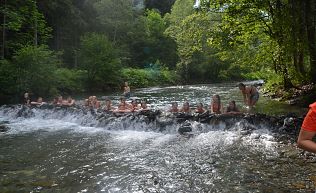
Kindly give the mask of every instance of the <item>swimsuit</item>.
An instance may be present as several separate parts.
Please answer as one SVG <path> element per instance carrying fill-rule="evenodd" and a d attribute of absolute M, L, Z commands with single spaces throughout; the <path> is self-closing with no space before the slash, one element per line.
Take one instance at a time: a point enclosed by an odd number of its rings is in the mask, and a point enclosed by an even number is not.
<path fill-rule="evenodd" d="M 314 103 L 309 106 L 310 108 L 310 109 L 307 114 L 304 120 L 302 125 L 302 129 L 307 130 L 305 131 L 316 132 L 316 102 Z"/>
<path fill-rule="evenodd" d="M 124 94 L 125 99 L 126 98 L 130 98 L 131 94 L 132 93 L 128 92 Z"/>
<path fill-rule="evenodd" d="M 221 114 L 220 108 L 221 110 L 221 105 L 219 104 L 213 103 L 212 105 L 212 109 L 213 113 L 220 114 Z"/>
<path fill-rule="evenodd" d="M 259 97 L 259 94 L 257 90 L 254 94 L 253 91 L 253 87 L 254 89 L 253 85 L 251 88 L 250 95 L 250 100 L 253 101 L 258 101 Z"/>
<path fill-rule="evenodd" d="M 130 98 L 131 97 L 130 88 L 128 87 L 124 87 L 124 93 L 125 91 L 124 96 L 126 98 Z"/>

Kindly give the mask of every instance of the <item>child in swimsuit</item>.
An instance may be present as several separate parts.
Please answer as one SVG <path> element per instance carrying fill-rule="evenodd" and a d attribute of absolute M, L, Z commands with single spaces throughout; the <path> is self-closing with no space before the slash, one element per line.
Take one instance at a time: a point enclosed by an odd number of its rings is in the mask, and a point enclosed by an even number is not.
<path fill-rule="evenodd" d="M 63 105 L 68 106 L 74 106 L 75 105 L 75 101 L 76 100 L 72 99 L 73 98 L 69 96 L 66 101 L 65 101 Z"/>
<path fill-rule="evenodd" d="M 179 112 L 178 105 L 178 103 L 177 102 L 173 102 L 172 105 L 171 110 L 170 108 L 169 112 L 174 113 L 175 113 Z"/>
<path fill-rule="evenodd" d="M 221 104 L 220 96 L 216 94 L 217 95 L 213 95 L 211 104 L 210 106 L 211 112 L 217 114 L 221 114 L 222 105 Z"/>
<path fill-rule="evenodd" d="M 129 98 L 131 95 L 130 91 L 130 87 L 128 86 L 128 82 L 125 82 L 124 86 L 124 90 L 123 94 L 125 98 Z"/>
<path fill-rule="evenodd" d="M 57 103 L 56 105 L 60 105 L 59 106 L 63 105 L 63 97 L 62 96 L 58 96 Z"/>
<path fill-rule="evenodd" d="M 134 100 L 136 99 L 132 100 L 130 107 L 131 111 L 135 111 L 139 110 L 138 105 L 136 100 Z"/>
<path fill-rule="evenodd" d="M 126 99 L 123 97 L 121 97 L 120 100 L 120 104 L 118 106 L 117 110 L 113 111 L 116 112 L 123 113 L 132 112 L 131 109 L 132 109 L 130 105 L 126 103 Z"/>
<path fill-rule="evenodd" d="M 183 106 L 180 111 L 180 112 L 185 113 L 190 113 L 191 109 L 190 111 L 190 107 L 189 102 L 184 102 Z"/>
<path fill-rule="evenodd" d="M 149 110 L 147 106 L 147 105 L 146 101 L 142 101 L 141 104 L 141 110 L 144 111 Z"/>
<path fill-rule="evenodd" d="M 239 109 L 237 108 L 236 104 L 237 103 L 233 100 L 229 102 L 229 104 L 226 109 L 226 113 L 240 113 Z"/>
<path fill-rule="evenodd" d="M 96 96 L 92 96 L 91 99 L 91 103 L 92 107 L 96 109 L 100 108 L 101 105 L 100 100 L 99 102 Z M 90 97 L 89 98 L 90 100 Z"/>
<path fill-rule="evenodd" d="M 26 92 L 24 95 L 24 105 L 25 105 L 29 106 L 31 101 L 29 95 L 30 94 Z"/>
<path fill-rule="evenodd" d="M 104 111 L 109 112 L 115 110 L 115 109 L 112 105 L 112 104 L 111 100 L 107 98 L 105 101 L 105 104 Z"/>
<path fill-rule="evenodd" d="M 198 102 L 197 107 L 195 111 L 195 112 L 201 114 L 199 113 L 204 113 L 205 111 L 204 107 L 203 109 L 203 104 L 201 103 L 199 103 Z"/>

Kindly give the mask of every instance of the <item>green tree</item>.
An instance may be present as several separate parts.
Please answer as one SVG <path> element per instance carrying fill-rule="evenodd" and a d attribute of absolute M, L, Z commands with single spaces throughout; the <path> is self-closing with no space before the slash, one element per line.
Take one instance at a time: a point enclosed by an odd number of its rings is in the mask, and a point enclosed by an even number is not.
<path fill-rule="evenodd" d="M 315 25 L 313 21 L 315 20 L 315 11 L 315 1 L 284 1 L 280 0 L 274 1 L 267 0 L 250 2 L 245 0 L 227 1 L 217 0 L 219 1 L 208 1 L 211 11 L 220 12 L 223 19 L 220 27 L 218 28 L 222 35 L 218 36 L 221 40 L 217 42 L 223 42 L 230 46 L 222 49 L 223 52 L 230 52 L 242 47 L 246 53 L 255 53 L 260 58 L 270 58 L 263 61 L 260 66 L 267 69 L 273 69 L 276 73 L 283 77 L 283 83 L 285 88 L 293 87 L 292 81 L 299 82 L 306 81 L 305 71 L 308 70 L 312 81 L 316 75 L 314 70 L 315 64 L 315 35 Z M 242 55 L 247 57 L 239 57 L 241 61 L 246 61 L 250 54 Z M 310 62 L 305 62 L 304 58 L 310 58 Z M 266 46 L 270 42 L 270 48 Z"/>
<path fill-rule="evenodd" d="M 46 20 L 49 26 L 53 28 L 52 32 L 53 38 L 48 42 L 50 47 L 55 50 L 63 52 L 62 59 L 63 57 L 64 66 L 73 68 L 78 66 L 78 49 L 80 45 L 80 37 L 87 32 L 96 31 L 98 24 L 96 20 L 97 15 L 95 10 L 93 6 L 94 0 L 89 1 L 81 0 L 52 0 L 48 1 L 39 1 L 38 4 L 39 9 L 45 14 Z"/>
<path fill-rule="evenodd" d="M 84 82 L 86 74 L 86 71 L 75 69 L 59 68 L 55 71 L 56 81 L 56 88 L 60 93 L 67 94 L 72 94 L 81 93 L 85 91 L 85 86 Z"/>
<path fill-rule="evenodd" d="M 55 75 L 55 71 L 60 63 L 59 59 L 57 54 L 50 50 L 45 46 L 27 46 L 17 51 L 17 52 L 13 57 L 14 73 L 16 76 L 16 83 L 17 89 L 16 94 L 20 95 L 26 91 L 32 92 L 36 95 L 43 96 L 47 96 L 55 91 L 56 81 Z"/>
<path fill-rule="evenodd" d="M 83 36 L 81 40 L 81 45 L 80 52 L 81 62 L 80 64 L 81 68 L 87 71 L 87 82 L 88 90 L 92 90 L 94 88 L 105 89 L 109 86 L 117 85 L 119 82 L 118 78 L 121 65 L 117 52 L 118 51 L 113 48 L 112 44 L 105 35 L 93 33 L 90 33 Z"/>
<path fill-rule="evenodd" d="M 133 7 L 132 0 L 102 0 L 95 2 L 94 7 L 98 15 L 97 18 L 98 22 L 101 24 L 100 29 L 103 32 L 105 32 L 111 42 L 112 41 L 115 46 L 117 42 L 119 43 L 123 41 L 127 38 L 126 33 L 131 30 L 134 23 Z"/>
<path fill-rule="evenodd" d="M 3 58 L 10 58 L 16 50 L 21 48 L 26 45 L 39 45 L 47 43 L 47 42 L 50 37 L 51 29 L 47 25 L 43 14 L 38 11 L 36 0 L 15 0 L 13 1 L 4 1 L 4 3 L 0 5 L 2 17 L 2 21 L 1 30 L 2 31 L 1 56 Z"/>
<path fill-rule="evenodd" d="M 0 60 L 0 99 L 1 103 L 0 104 L 7 102 L 13 102 L 12 100 L 12 96 L 16 96 L 15 95 L 17 91 L 17 86 L 16 81 L 17 79 L 16 68 L 10 61 L 6 60 Z"/>
<path fill-rule="evenodd" d="M 167 25 L 165 21 L 161 16 L 156 10 L 147 10 L 146 15 L 146 21 L 147 41 L 146 49 L 145 51 L 146 57 L 145 64 L 153 64 L 157 61 L 160 61 L 162 64 L 174 69 L 176 63 L 178 59 L 176 49 L 176 42 L 171 38 L 164 33 L 167 28 Z"/>
<path fill-rule="evenodd" d="M 193 0 L 176 0 L 172 7 L 170 15 L 168 12 L 165 16 L 165 18 L 170 25 L 174 27 L 175 27 L 181 23 L 184 18 L 194 13 L 195 12 L 193 8 Z"/>
<path fill-rule="evenodd" d="M 177 65 L 177 69 L 182 78 L 187 82 L 206 81 L 218 81 L 220 77 L 220 72 L 225 68 L 229 67 L 221 61 L 217 55 L 218 50 L 216 47 L 209 44 L 214 35 L 213 31 L 219 23 L 221 18 L 216 14 L 201 12 L 194 12 L 192 1 L 176 1 L 170 14 L 166 15 L 166 19 L 170 24 L 165 33 L 176 40 L 178 49 L 177 49 L 180 60 Z"/>

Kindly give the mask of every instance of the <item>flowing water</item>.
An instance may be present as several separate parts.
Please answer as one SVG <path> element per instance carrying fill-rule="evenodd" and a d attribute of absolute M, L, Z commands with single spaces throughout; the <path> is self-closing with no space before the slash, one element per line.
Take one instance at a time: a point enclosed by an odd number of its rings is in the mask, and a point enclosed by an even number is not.
<path fill-rule="evenodd" d="M 312 159 L 306 160 L 292 142 L 296 140 L 282 141 L 277 140 L 267 124 L 254 125 L 250 133 L 244 135 L 241 130 L 248 125 L 240 121 L 228 128 L 223 123 L 216 126 L 191 121 L 193 126 L 199 132 L 195 132 L 193 136 L 184 136 L 177 133 L 179 126 L 176 122 L 170 124 L 161 131 L 161 126 L 151 122 L 138 121 L 124 117 L 109 118 L 102 122 L 94 117 L 93 113 L 77 110 L 31 109 L 28 116 L 17 116 L 17 112 L 21 107 L 0 107 L 0 122 L 10 129 L 6 132 L 0 133 L 0 192 L 150 192 L 298 192 L 314 192 L 316 183 L 315 164 Z M 170 102 L 175 101 L 181 102 L 188 100 L 193 105 L 198 102 L 209 104 L 212 94 L 220 94 L 223 105 L 233 98 L 241 105 L 241 96 L 234 84 L 216 84 L 169 87 L 161 87 L 136 90 L 133 95 L 146 98 L 151 108 L 164 110 L 170 107 Z M 272 101 L 261 97 L 256 109 L 258 113 L 279 114 L 299 111 L 290 106 Z M 114 100 L 120 98 L 115 94 L 111 96 Z"/>

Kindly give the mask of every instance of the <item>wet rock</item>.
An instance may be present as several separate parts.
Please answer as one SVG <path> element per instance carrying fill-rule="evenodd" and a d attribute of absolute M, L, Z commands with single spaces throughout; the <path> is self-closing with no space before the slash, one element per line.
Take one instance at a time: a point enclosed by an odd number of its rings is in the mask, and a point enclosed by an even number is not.
<path fill-rule="evenodd" d="M 8 126 L 4 125 L 0 125 L 0 132 L 7 132 L 10 128 Z"/>
<path fill-rule="evenodd" d="M 185 124 L 181 126 L 180 127 L 178 130 L 179 133 L 182 134 L 190 132 L 192 132 L 192 128 L 191 124 Z"/>
<path fill-rule="evenodd" d="M 34 113 L 30 107 L 23 105 L 22 105 L 18 112 L 17 111 L 16 117 L 20 117 L 29 118 L 34 116 Z"/>
<path fill-rule="evenodd" d="M 251 134 L 251 131 L 247 130 L 244 130 L 240 131 L 240 134 L 243 135 L 247 135 Z"/>
<path fill-rule="evenodd" d="M 172 114 L 154 110 L 143 111 L 131 113 L 123 113 L 119 114 L 92 109 L 81 106 L 65 107 L 59 107 L 51 105 L 43 105 L 40 107 L 30 107 L 21 105 L 1 106 L 2 113 L 9 114 L 13 114 L 13 117 L 18 117 L 29 118 L 42 113 L 39 111 L 43 111 L 43 118 L 48 117 L 58 118 L 67 116 L 76 117 L 80 120 L 82 125 L 89 126 L 96 126 L 105 127 L 115 121 L 124 121 L 127 123 L 136 122 L 148 124 L 152 124 L 156 127 L 152 130 L 161 131 L 165 131 L 170 125 L 173 129 L 176 124 L 181 124 L 179 131 L 180 133 L 191 132 L 195 126 L 185 124 L 187 121 L 191 123 L 195 121 L 207 125 L 212 125 L 206 129 L 196 129 L 200 132 L 207 132 L 209 128 L 214 129 L 223 129 L 227 130 L 232 129 L 236 129 L 236 123 L 240 123 L 241 135 L 248 135 L 258 128 L 263 126 L 269 129 L 272 133 L 276 133 L 275 138 L 280 141 L 285 140 L 290 140 L 294 141 L 300 129 L 303 119 L 292 114 L 281 116 L 270 116 L 263 114 L 216 114 L 212 114 L 208 111 L 202 114 L 180 113 Z M 6 132 L 7 128 L 2 126 L 2 130 Z"/>

